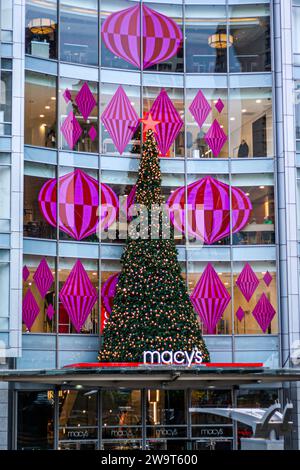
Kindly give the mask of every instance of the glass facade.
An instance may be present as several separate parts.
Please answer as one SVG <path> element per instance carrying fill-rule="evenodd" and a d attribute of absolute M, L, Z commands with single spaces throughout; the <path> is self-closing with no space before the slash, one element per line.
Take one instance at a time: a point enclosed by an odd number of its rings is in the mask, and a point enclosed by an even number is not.
<path fill-rule="evenodd" d="M 59 335 L 100 336 L 107 313 L 104 308 L 101 290 L 104 284 L 120 271 L 120 257 L 123 251 L 122 222 L 112 224 L 116 237 L 108 238 L 94 230 L 95 214 L 88 215 L 75 208 L 71 215 L 66 212 L 65 187 L 73 194 L 76 177 L 90 182 L 83 197 L 87 206 L 92 184 L 100 188 L 100 201 L 110 189 L 118 197 L 129 197 L 136 181 L 143 136 L 139 126 L 131 133 L 122 153 L 111 128 L 102 119 L 121 85 L 133 110 L 139 117 L 146 116 L 153 108 L 156 98 L 165 90 L 183 124 L 160 160 L 161 165 L 163 193 L 166 200 L 179 188 L 186 187 L 186 203 L 194 203 L 188 189 L 192 183 L 199 185 L 199 192 L 211 177 L 216 189 L 216 199 L 210 201 L 212 211 L 201 229 L 187 225 L 176 237 L 184 279 L 191 294 L 210 263 L 231 298 L 212 332 L 200 318 L 204 333 L 211 337 L 213 348 L 218 348 L 217 337 L 247 336 L 264 337 L 278 334 L 277 271 L 276 254 L 276 191 L 274 173 L 275 148 L 273 114 L 273 88 L 271 68 L 270 9 L 267 2 L 235 6 L 228 2 L 213 6 L 204 2 L 176 2 L 172 6 L 169 2 L 89 1 L 85 8 L 78 1 L 44 1 L 42 15 L 37 1 L 31 0 L 26 5 L 26 53 L 34 59 L 50 59 L 39 63 L 36 70 L 27 70 L 25 78 L 25 130 L 24 231 L 25 243 L 24 264 L 31 272 L 23 285 L 24 296 L 31 290 L 40 310 L 31 328 L 24 324 L 23 329 L 29 333 L 49 333 Z M 152 10 L 161 15 L 161 21 L 171 21 L 181 39 L 169 58 L 158 60 L 153 56 L 147 63 L 147 39 L 137 20 L 135 50 L 143 70 L 131 58 L 133 43 L 123 43 L 124 50 L 120 50 L 105 35 L 106 22 L 110 15 L 120 15 L 120 22 L 130 6 L 146 13 L 150 25 Z M 98 298 L 79 330 L 58 296 L 79 259 Z M 33 277 L 44 258 L 54 279 L 43 298 L 37 290 Z M 216 121 L 219 132 L 225 136 L 222 146 L 216 151 L 214 138 L 209 141 L 208 136 Z M 37 16 L 48 18 L 49 27 L 40 32 L 32 32 L 32 22 Z M 222 203 L 224 231 L 209 236 Z M 252 280 L 250 293 L 244 288 L 249 272 Z M 205 114 L 202 118 L 194 111 L 197 106 L 203 107 Z M 268 318 L 266 311 L 273 312 L 265 324 L 259 319 L 260 314 Z M 60 64 L 58 75 L 51 64 L 57 60 Z M 50 320 L 47 314 L 50 303 L 54 310 Z M 221 197 L 221 187 L 226 191 L 225 204 Z M 87 225 L 86 237 L 78 234 Z M 81 21 L 90 26 L 80 29 Z M 71 218 L 76 227 L 73 231 Z"/>
<path fill-rule="evenodd" d="M 235 426 L 231 419 L 207 413 L 190 413 L 188 408 L 230 408 L 236 401 L 237 407 L 250 408 L 270 407 L 278 397 L 278 389 L 266 388 L 268 389 L 242 389 L 236 392 L 229 389 L 167 390 L 147 389 L 101 391 L 86 389 L 64 389 L 56 392 L 52 390 L 44 391 L 22 391 L 16 392 L 18 404 L 18 425 L 16 434 L 18 449 L 44 450 L 53 448 L 61 450 L 135 450 L 133 449 L 178 451 L 185 450 L 231 450 L 240 448 L 240 438 L 253 435 L 250 427 L 241 425 Z M 58 409 L 58 414 L 53 413 L 56 405 Z M 30 428 L 29 415 L 32 421 Z"/>

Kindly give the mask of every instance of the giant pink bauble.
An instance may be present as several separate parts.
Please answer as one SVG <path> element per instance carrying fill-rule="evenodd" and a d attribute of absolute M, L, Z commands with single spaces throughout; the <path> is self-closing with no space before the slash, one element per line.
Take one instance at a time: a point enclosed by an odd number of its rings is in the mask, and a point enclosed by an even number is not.
<path fill-rule="evenodd" d="M 150 8 L 144 4 L 141 6 L 138 4 L 129 8 L 113 13 L 104 21 L 101 31 L 102 38 L 106 46 L 112 53 L 139 68 L 145 69 L 154 65 L 168 60 L 175 55 L 182 44 L 182 32 L 174 20 Z M 143 34 L 143 60 L 141 60 L 141 26 Z M 141 11 L 142 9 L 143 21 L 141 25 Z"/>
<path fill-rule="evenodd" d="M 251 201 L 241 189 L 226 184 L 217 180 L 210 176 L 208 176 L 187 186 L 187 218 L 185 208 L 185 187 L 179 188 L 172 193 L 167 202 L 170 209 L 170 218 L 176 229 L 185 234 L 186 222 L 187 219 L 187 231 L 189 235 L 209 245 L 214 243 L 230 235 L 230 189 L 231 191 L 232 206 L 231 215 L 232 233 L 236 233 L 243 229 L 249 220 L 252 209 Z"/>

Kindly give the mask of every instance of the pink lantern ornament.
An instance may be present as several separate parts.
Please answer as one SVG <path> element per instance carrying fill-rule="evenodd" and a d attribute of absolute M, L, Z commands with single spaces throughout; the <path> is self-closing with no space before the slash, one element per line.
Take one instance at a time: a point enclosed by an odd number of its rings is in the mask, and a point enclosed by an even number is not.
<path fill-rule="evenodd" d="M 180 116 L 174 105 L 170 99 L 166 91 L 163 89 L 155 100 L 151 108 L 150 113 L 154 121 L 161 121 L 156 126 L 156 132 L 155 136 L 157 144 L 162 156 L 166 156 L 171 146 L 177 137 L 183 125 L 183 121 Z"/>
<path fill-rule="evenodd" d="M 276 313 L 275 309 L 273 307 L 270 302 L 265 293 L 263 293 L 254 309 L 252 313 L 257 322 L 264 333 L 266 333 Z"/>
<path fill-rule="evenodd" d="M 26 282 L 30 275 L 30 272 L 27 266 L 25 265 L 24 264 L 22 273 L 23 281 Z"/>
<path fill-rule="evenodd" d="M 53 283 L 54 279 L 53 275 L 49 267 L 45 258 L 43 258 L 40 263 L 33 277 L 34 280 L 38 290 L 39 291 L 42 298 L 44 298 L 46 294 L 50 288 Z"/>
<path fill-rule="evenodd" d="M 101 117 L 101 120 L 113 141 L 120 154 L 122 155 L 127 145 L 134 134 L 139 124 L 139 118 L 137 114 L 122 86 L 119 86 L 116 92 L 110 102 L 105 109 Z"/>
<path fill-rule="evenodd" d="M 230 301 L 231 297 L 212 265 L 208 263 L 197 284 L 190 298 L 196 310 L 208 331 L 208 334 L 214 334 L 216 329 L 217 324 L 222 317 Z"/>
<path fill-rule="evenodd" d="M 195 120 L 198 124 L 200 128 L 202 127 L 208 116 L 211 110 L 211 107 L 201 90 L 199 90 L 196 96 L 192 102 L 189 108 L 189 109 Z"/>
<path fill-rule="evenodd" d="M 172 193 L 167 202 L 170 212 L 170 219 L 177 230 L 184 234 L 187 222 L 187 231 L 190 237 L 194 237 L 208 245 L 210 245 L 230 235 L 230 190 L 232 207 L 231 215 L 232 233 L 237 233 L 247 225 L 252 211 L 252 205 L 250 200 L 242 190 L 219 181 L 212 177 L 208 176 L 187 186 L 187 207 L 185 203 L 185 187 L 179 188 Z M 187 209 L 187 218 L 185 213 Z"/>
<path fill-rule="evenodd" d="M 114 55 L 137 67 L 145 69 L 154 65 L 168 60 L 175 55 L 181 46 L 183 38 L 182 33 L 175 21 L 143 4 L 143 5 L 138 4 L 131 7 L 111 14 L 104 22 L 101 29 L 102 38 L 108 50 Z M 143 58 L 141 61 L 141 26 L 143 34 Z M 141 11 L 143 20 L 141 25 Z"/>
<path fill-rule="evenodd" d="M 77 260 L 73 268 L 65 282 L 60 292 L 59 297 L 69 316 L 71 322 L 78 334 L 88 317 L 97 300 L 97 291 L 91 282 L 80 260 Z"/>
<path fill-rule="evenodd" d="M 48 317 L 50 321 L 52 320 L 55 313 L 55 312 L 54 308 L 52 304 L 49 304 L 49 305 L 46 310 L 47 317 Z"/>
<path fill-rule="evenodd" d="M 114 298 L 115 296 L 118 282 L 120 273 L 116 273 L 112 275 L 111 275 L 104 283 L 101 290 L 101 295 L 102 303 L 107 313 L 110 315 L 112 310 Z"/>
<path fill-rule="evenodd" d="M 38 315 L 40 310 L 38 305 L 30 289 L 29 287 L 23 299 L 22 312 L 22 318 L 23 322 L 28 330 L 30 331 Z"/>
<path fill-rule="evenodd" d="M 249 263 L 246 263 L 242 271 L 238 277 L 236 281 L 236 284 L 241 292 L 244 296 L 248 303 L 250 301 L 253 295 L 259 284 L 259 280 Z"/>
<path fill-rule="evenodd" d="M 58 223 L 61 230 L 76 240 L 81 240 L 97 232 L 100 221 L 102 231 L 105 230 L 115 222 L 118 211 L 118 198 L 112 189 L 107 185 L 103 183 L 100 184 L 100 189 L 101 207 L 99 204 L 99 182 L 80 169 L 74 171 L 59 178 L 59 219 Z M 38 198 L 40 210 L 47 222 L 54 227 L 57 227 L 57 179 L 51 179 L 46 182 L 41 189 Z"/>
<path fill-rule="evenodd" d="M 217 120 L 214 120 L 210 128 L 206 134 L 205 136 L 205 140 L 207 144 L 212 151 L 214 156 L 218 157 L 223 147 L 227 140 L 227 137 Z"/>

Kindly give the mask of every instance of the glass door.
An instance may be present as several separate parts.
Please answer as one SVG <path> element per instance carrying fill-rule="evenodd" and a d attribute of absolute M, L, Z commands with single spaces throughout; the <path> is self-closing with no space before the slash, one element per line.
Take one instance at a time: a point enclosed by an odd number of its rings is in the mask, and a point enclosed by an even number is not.
<path fill-rule="evenodd" d="M 202 439 L 193 442 L 193 450 L 210 450 L 208 451 L 215 450 L 232 450 L 233 448 L 233 440 L 227 439 L 229 440 L 223 439 Z"/>

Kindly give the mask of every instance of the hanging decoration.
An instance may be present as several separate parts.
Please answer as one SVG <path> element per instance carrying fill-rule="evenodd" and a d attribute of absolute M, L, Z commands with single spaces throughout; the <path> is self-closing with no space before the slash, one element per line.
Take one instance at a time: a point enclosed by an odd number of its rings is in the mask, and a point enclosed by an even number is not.
<path fill-rule="evenodd" d="M 170 209 L 170 219 L 177 230 L 182 233 L 185 233 L 186 221 L 188 235 L 209 245 L 214 243 L 230 235 L 230 190 L 232 207 L 231 216 L 232 233 L 236 233 L 243 229 L 248 223 L 252 209 L 252 205 L 250 200 L 241 189 L 223 183 L 210 176 L 206 176 L 200 180 L 193 183 L 186 187 L 179 188 L 172 193 L 167 202 Z M 185 211 L 185 192 L 187 188 L 187 206 L 188 213 L 186 218 Z"/>
<path fill-rule="evenodd" d="M 139 3 L 137 5 L 111 14 L 104 22 L 101 29 L 101 33 L 103 41 L 108 49 L 113 55 L 121 58 L 140 69 L 141 68 L 145 69 L 157 64 L 168 60 L 174 56 L 182 45 L 183 37 L 180 29 L 174 20 L 148 7 L 144 3 L 141 7 Z M 143 58 L 141 61 L 141 26 L 143 34 Z M 142 10 L 143 21 L 141 25 L 141 12 Z"/>
<path fill-rule="evenodd" d="M 33 277 L 34 280 L 37 288 L 40 293 L 41 297 L 44 298 L 53 283 L 54 279 L 53 275 L 49 267 L 45 258 L 43 258 L 40 263 Z"/>
<path fill-rule="evenodd" d="M 166 156 L 171 146 L 175 140 L 179 133 L 184 123 L 175 107 L 169 97 L 166 91 L 163 89 L 155 100 L 151 108 L 150 113 L 154 120 L 159 122 L 156 126 L 156 131 L 155 136 L 157 144 L 162 156 Z"/>
<path fill-rule="evenodd" d="M 70 149 L 73 150 L 79 139 L 83 131 L 76 117 L 73 112 L 71 110 L 61 126 L 61 131 Z"/>
<path fill-rule="evenodd" d="M 259 284 L 259 280 L 249 263 L 246 263 L 242 271 L 238 277 L 236 281 L 236 284 L 243 295 L 247 301 L 248 302 L 249 302 L 253 295 Z"/>
<path fill-rule="evenodd" d="M 77 94 L 75 98 L 75 102 L 77 105 L 80 112 L 85 120 L 87 120 L 90 115 L 92 111 L 95 107 L 97 103 L 87 83 L 85 82 Z"/>
<path fill-rule="evenodd" d="M 252 313 L 254 317 L 264 333 L 266 333 L 268 328 L 270 325 L 276 313 L 275 309 L 273 307 L 267 297 L 265 293 L 263 293 L 254 309 Z"/>
<path fill-rule="evenodd" d="M 272 275 L 267 271 L 264 276 L 263 279 L 267 287 L 269 287 L 269 286 L 271 283 L 273 279 Z"/>
<path fill-rule="evenodd" d="M 29 288 L 26 293 L 23 299 L 22 312 L 22 318 L 23 322 L 28 330 L 30 331 L 39 313 L 39 307 L 32 293 L 30 288 Z"/>
<path fill-rule="evenodd" d="M 112 310 L 114 298 L 115 296 L 120 273 L 116 273 L 112 275 L 111 275 L 104 283 L 101 290 L 101 295 L 102 303 L 107 313 L 110 315 Z"/>
<path fill-rule="evenodd" d="M 25 265 L 23 266 L 22 275 L 23 281 L 26 282 L 30 275 L 30 272 L 27 266 Z"/>
<path fill-rule="evenodd" d="M 201 90 L 199 90 L 196 96 L 192 102 L 189 108 L 189 110 L 199 126 L 199 128 L 201 128 L 206 120 L 212 108 Z"/>
<path fill-rule="evenodd" d="M 78 334 L 86 321 L 88 316 L 92 310 L 97 300 L 97 291 L 91 282 L 80 260 L 77 260 L 73 268 L 65 282 L 60 292 L 59 297 L 69 316 L 71 322 Z"/>
<path fill-rule="evenodd" d="M 206 328 L 209 334 L 215 334 L 216 326 L 219 321 L 222 317 L 230 301 L 231 297 L 212 265 L 208 263 L 197 284 L 190 298 L 195 308 Z"/>
<path fill-rule="evenodd" d="M 55 312 L 54 308 L 52 304 L 49 304 L 49 305 L 46 310 L 47 317 L 48 317 L 50 321 L 52 320 L 55 313 Z"/>
<path fill-rule="evenodd" d="M 118 198 L 112 189 L 104 183 L 100 183 L 100 190 L 101 206 L 99 207 L 99 182 L 80 169 L 76 169 L 75 171 L 63 176 L 58 179 L 59 183 L 59 229 L 66 233 L 76 240 L 81 240 L 97 232 L 100 218 L 101 229 L 106 230 L 116 219 L 118 211 Z M 41 212 L 48 223 L 56 228 L 57 224 L 57 179 L 51 179 L 46 182 L 41 189 L 38 197 L 39 205 Z"/>
<path fill-rule="evenodd" d="M 122 155 L 125 149 L 136 130 L 139 124 L 139 118 L 137 114 L 122 86 L 119 86 L 116 92 L 110 102 L 105 109 L 101 117 L 101 120 L 112 139 L 118 151 Z"/>
<path fill-rule="evenodd" d="M 223 110 L 225 105 L 224 104 L 224 103 L 220 97 L 215 104 L 215 107 L 219 113 L 220 114 Z"/>
<path fill-rule="evenodd" d="M 236 315 L 237 319 L 241 322 L 245 316 L 245 312 L 244 311 L 240 306 L 236 312 Z"/>
<path fill-rule="evenodd" d="M 215 119 L 212 124 L 205 136 L 205 140 L 207 144 L 212 151 L 214 156 L 218 157 L 223 147 L 227 140 L 227 137 L 217 120 Z"/>

